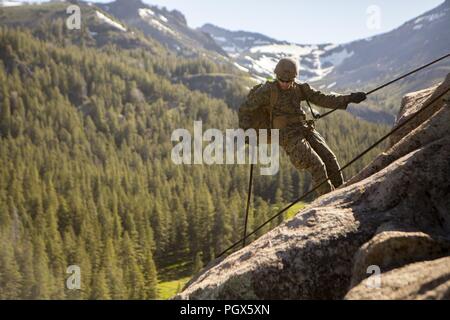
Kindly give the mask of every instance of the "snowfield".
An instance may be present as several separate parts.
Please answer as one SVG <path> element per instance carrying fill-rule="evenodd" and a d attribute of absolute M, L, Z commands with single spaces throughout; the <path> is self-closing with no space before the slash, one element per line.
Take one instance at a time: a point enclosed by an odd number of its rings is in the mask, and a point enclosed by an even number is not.
<path fill-rule="evenodd" d="M 23 3 L 14 1 L 0 1 L 0 7 L 10 7 L 19 6 L 23 5 Z"/>
<path fill-rule="evenodd" d="M 168 19 L 164 16 L 160 14 L 159 16 L 160 20 L 166 23 L 168 23 Z"/>
<path fill-rule="evenodd" d="M 168 23 L 169 21 L 166 17 L 161 14 L 156 15 L 155 12 L 150 9 L 146 8 L 142 8 L 138 10 L 138 15 L 152 26 L 160 31 L 176 36 L 176 32 L 172 30 L 172 29 L 162 23 Z"/>
<path fill-rule="evenodd" d="M 159 21 L 155 19 L 152 19 L 148 20 L 149 23 L 159 30 L 163 32 L 170 33 L 168 34 L 176 35 L 176 34 L 173 30 L 168 27 L 164 25 Z"/>
<path fill-rule="evenodd" d="M 98 11 L 96 11 L 97 18 L 98 18 L 103 22 L 121 31 L 126 32 L 127 30 L 126 28 L 119 23 L 114 21 L 102 13 Z"/>
<path fill-rule="evenodd" d="M 241 66 L 237 63 L 235 61 L 234 65 L 240 70 L 245 72 L 249 72 L 249 69 L 246 68 Z"/>
<path fill-rule="evenodd" d="M 212 36 L 215 41 L 220 42 L 226 42 L 227 40 L 226 38 L 222 37 Z"/>
<path fill-rule="evenodd" d="M 344 60 L 353 56 L 354 52 L 348 52 L 345 48 L 344 50 L 334 53 L 321 59 L 322 63 L 324 62 L 328 62 L 336 66 L 341 65 Z"/>
<path fill-rule="evenodd" d="M 154 16 L 155 15 L 153 11 L 150 9 L 146 8 L 142 8 L 138 10 L 138 13 L 141 18 L 146 18 L 152 16 Z"/>
<path fill-rule="evenodd" d="M 276 44 L 274 45 L 259 46 L 250 49 L 251 54 L 252 53 L 268 53 L 277 54 L 284 53 L 285 55 L 292 56 L 301 56 L 309 54 L 314 50 L 318 48 L 317 46 L 310 46 L 288 45 L 278 45 Z"/>
<path fill-rule="evenodd" d="M 446 12 L 440 12 L 442 13 L 437 13 L 424 16 L 417 18 L 414 23 L 417 24 L 421 23 L 422 22 L 426 22 L 424 21 L 431 22 L 437 20 L 445 16 L 446 16 Z"/>
<path fill-rule="evenodd" d="M 346 59 L 352 57 L 354 53 L 348 51 L 335 44 L 329 44 L 320 46 L 316 45 L 278 44 L 270 44 L 272 45 L 255 46 L 248 49 L 250 50 L 241 50 L 241 54 L 237 54 L 240 48 L 223 46 L 230 56 L 234 57 L 239 65 L 263 78 L 269 77 L 273 77 L 273 70 L 280 59 L 286 57 L 290 57 L 298 61 L 301 69 L 299 80 L 317 81 L 323 78 L 333 71 L 335 67 L 339 65 Z"/>

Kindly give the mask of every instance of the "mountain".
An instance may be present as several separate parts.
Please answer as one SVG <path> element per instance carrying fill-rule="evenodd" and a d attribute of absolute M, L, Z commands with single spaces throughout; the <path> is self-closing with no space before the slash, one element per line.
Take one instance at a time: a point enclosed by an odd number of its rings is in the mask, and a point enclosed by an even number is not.
<path fill-rule="evenodd" d="M 297 44 L 275 40 L 263 35 L 241 31 L 230 31 L 208 24 L 199 29 L 210 34 L 215 40 L 242 69 L 262 80 L 273 75 L 274 66 L 281 57 L 291 56 L 299 61 L 301 68 L 299 80 L 310 82 L 319 89 L 327 91 L 342 91 L 369 90 L 384 82 L 418 67 L 450 52 L 450 0 L 446 0 L 443 4 L 405 23 L 395 30 L 369 38 L 342 44 Z M 450 63 L 448 59 L 383 91 L 377 94 L 377 97 L 358 107 L 350 107 L 349 112 L 371 121 L 392 123 L 398 107 L 396 103 L 405 93 L 436 84 L 450 69 Z"/>
<path fill-rule="evenodd" d="M 112 43 L 124 47 L 143 47 L 150 51 L 160 50 L 165 47 L 172 54 L 189 58 L 202 58 L 221 68 L 224 72 L 201 72 L 172 77 L 173 82 L 181 83 L 191 88 L 221 99 L 225 98 L 236 109 L 248 90 L 256 81 L 260 82 L 273 76 L 273 70 L 278 60 L 286 56 L 294 56 L 301 64 L 300 81 L 307 81 L 320 90 L 346 93 L 359 90 L 369 91 L 380 84 L 407 72 L 444 54 L 450 52 L 449 30 L 450 26 L 449 12 L 450 2 L 446 0 L 443 4 L 405 23 L 396 29 L 384 34 L 344 44 L 298 44 L 277 40 L 258 33 L 242 31 L 231 31 L 209 24 L 195 30 L 189 27 L 183 14 L 178 11 L 149 5 L 139 0 L 117 0 L 112 2 L 90 4 L 79 1 L 90 19 L 82 39 L 71 39 L 89 45 L 100 46 Z M 450 68 L 448 60 L 432 67 L 378 92 L 367 101 L 357 106 L 350 105 L 348 111 L 358 117 L 371 122 L 393 124 L 398 106 L 396 102 L 407 92 L 418 90 L 425 85 L 430 86 L 436 83 Z M 51 17 L 42 13 L 39 19 L 28 19 L 11 25 L 44 23 Z M 13 17 L 2 15 L 4 23 L 10 25 Z M 65 14 L 62 7 L 59 15 L 62 20 Z M 15 5 L 15 1 L 6 1 L 7 5 Z M 230 94 L 238 88 L 239 94 Z M 72 33 L 63 37 L 75 37 Z M 126 32 L 120 25 L 127 26 Z"/>
<path fill-rule="evenodd" d="M 214 39 L 235 61 L 242 69 L 249 72 L 262 80 L 273 75 L 273 71 L 277 62 L 283 57 L 290 56 L 300 61 L 301 69 L 302 70 L 298 79 L 303 80 L 312 81 L 322 79 L 344 60 L 352 55 L 346 48 L 332 44 L 310 45 L 301 45 L 273 39 L 258 33 L 253 33 L 242 31 L 229 31 L 211 24 L 207 24 L 198 29 L 211 34 Z"/>
<path fill-rule="evenodd" d="M 108 45 L 116 45 L 124 49 L 141 48 L 154 52 L 163 48 L 158 42 L 143 36 L 137 29 L 131 29 L 119 20 L 91 4 L 82 2 L 74 2 L 80 7 L 81 13 L 81 29 L 68 30 L 65 24 L 68 17 L 67 8 L 70 3 L 62 1 L 53 1 L 55 2 L 35 3 L 27 5 L 9 2 L 6 7 L 0 7 L 0 17 L 1 25 L 12 27 L 20 27 L 29 29 L 34 35 L 43 40 L 49 40 L 61 45 L 80 44 L 90 47 L 102 47 Z"/>
<path fill-rule="evenodd" d="M 106 4 L 98 3 L 96 5 L 112 15 L 123 21 L 127 24 L 143 31 L 146 35 L 150 36 L 169 48 L 183 55 L 188 56 L 199 53 L 201 49 L 222 55 L 226 55 L 225 51 L 207 34 L 201 31 L 190 28 L 187 24 L 185 16 L 180 12 L 176 10 L 170 11 L 164 8 L 148 5 L 139 0 L 117 0 Z"/>
<path fill-rule="evenodd" d="M 19 6 L 23 5 L 23 3 L 18 1 L 14 1 L 0 0 L 0 7 L 8 7 Z"/>
<path fill-rule="evenodd" d="M 109 3 L 96 3 L 96 6 L 132 28 L 141 32 L 147 37 L 152 39 L 176 56 L 186 58 L 196 58 L 208 61 L 204 68 L 188 70 L 182 74 L 172 75 L 171 82 L 180 83 L 194 90 L 206 93 L 213 97 L 225 100 L 232 108 L 237 109 L 250 88 L 255 85 L 255 80 L 247 74 L 237 65 L 230 60 L 227 54 L 212 38 L 208 33 L 190 28 L 187 23 L 185 16 L 177 10 L 168 11 L 165 7 L 152 6 L 144 3 L 140 0 L 117 0 Z M 211 68 L 211 65 L 219 66 L 219 68 Z M 188 64 L 185 69 L 189 69 Z"/>
<path fill-rule="evenodd" d="M 11 1 L 0 2 L 0 7 L 7 9 L 12 15 L 4 16 L 1 23 L 12 26 L 20 25 L 35 29 L 39 24 L 59 18 L 64 21 L 68 16 L 66 9 L 71 2 L 81 7 L 82 21 L 82 30 L 86 30 L 93 39 L 101 46 L 114 38 L 123 40 L 127 38 L 137 38 L 141 32 L 149 39 L 153 39 L 160 46 L 165 47 L 177 54 L 187 57 L 196 57 L 204 54 L 226 62 L 226 53 L 214 41 L 208 34 L 193 29 L 189 27 L 183 14 L 176 10 L 168 11 L 167 9 L 148 5 L 139 0 L 119 0 L 108 3 L 93 3 L 85 1 L 71 0 L 73 1 L 52 1 L 25 5 L 24 3 Z M 37 10 L 41 11 L 31 19 L 26 15 Z M 115 44 L 120 44 L 118 40 Z"/>
<path fill-rule="evenodd" d="M 227 103 L 236 110 L 249 89 L 256 82 L 235 66 L 208 35 L 192 29 L 187 26 L 184 16 L 179 12 L 147 6 L 140 1 L 118 1 L 106 4 L 96 4 L 80 1 L 71 1 L 79 6 L 81 10 L 82 22 L 80 30 L 68 30 L 65 26 L 66 19 L 70 16 L 66 12 L 69 2 L 63 1 L 45 2 L 40 4 L 0 7 L 0 14 L 1 24 L 10 27 L 21 27 L 26 28 L 39 38 L 59 45 L 66 46 L 72 44 L 96 48 L 115 46 L 124 49 L 141 49 L 159 57 L 165 57 L 165 62 L 179 70 L 168 71 L 157 65 L 155 71 L 160 73 L 174 83 L 179 83 L 187 86 L 191 89 L 206 93 L 215 98 L 225 99 Z M 168 36 L 164 30 L 153 29 L 156 19 L 177 32 L 175 38 Z M 181 64 L 173 63 L 176 59 L 184 62 Z M 156 18 L 150 18 L 151 12 Z M 213 45 L 208 49 L 208 43 Z M 196 63 L 201 60 L 201 66 Z"/>
<path fill-rule="evenodd" d="M 259 33 L 255 33 L 243 31 L 230 31 L 219 27 L 212 24 L 206 24 L 198 29 L 200 30 L 211 35 L 211 36 L 230 56 L 237 57 L 239 53 L 245 52 L 253 47 L 264 45 L 276 44 L 285 45 L 290 43 L 283 41 L 279 41 L 275 39 L 271 38 Z"/>
<path fill-rule="evenodd" d="M 347 86 L 364 86 L 375 81 L 381 82 L 390 76 L 414 69 L 450 52 L 450 5 L 450 0 L 446 0 L 443 4 L 405 23 L 399 27 L 387 33 L 343 45 L 348 51 L 353 53 L 351 59 L 346 59 L 327 76 L 326 80 L 336 82 L 336 87 L 342 87 L 343 82 Z M 432 79 L 440 79 L 446 75 L 450 66 L 450 61 L 445 61 L 440 64 L 431 68 L 426 77 L 420 77 L 420 85 L 414 87 L 412 91 L 429 84 Z"/>

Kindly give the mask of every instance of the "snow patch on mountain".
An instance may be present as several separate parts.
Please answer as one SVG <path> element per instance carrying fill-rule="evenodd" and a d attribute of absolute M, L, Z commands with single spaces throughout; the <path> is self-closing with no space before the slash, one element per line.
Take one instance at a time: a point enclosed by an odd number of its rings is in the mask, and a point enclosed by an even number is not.
<path fill-rule="evenodd" d="M 271 76 L 276 65 L 277 61 L 276 59 L 265 56 L 263 56 L 257 60 L 252 58 L 251 56 L 245 56 L 246 62 L 244 65 L 247 68 L 255 72 L 259 75 L 266 76 Z"/>
<path fill-rule="evenodd" d="M 127 30 L 125 27 L 118 23 L 119 22 L 114 21 L 102 13 L 98 11 L 96 11 L 97 18 L 98 18 L 103 22 L 121 31 L 126 32 Z"/>
<path fill-rule="evenodd" d="M 227 41 L 228 40 L 224 37 L 220 36 L 216 36 L 212 35 L 212 38 L 218 43 L 226 43 Z"/>
<path fill-rule="evenodd" d="M 144 19 L 148 17 L 154 16 L 155 15 L 153 11 L 151 9 L 145 8 L 140 8 L 138 11 L 139 16 Z"/>
<path fill-rule="evenodd" d="M 0 1 L 0 7 L 9 7 L 20 6 L 24 4 L 25 3 L 14 1 Z"/>
<path fill-rule="evenodd" d="M 235 66 L 240 70 L 245 72 L 249 72 L 249 69 L 246 68 L 241 66 L 237 63 L 235 61 L 234 66 Z"/>
<path fill-rule="evenodd" d="M 310 54 L 314 49 L 317 49 L 317 46 L 308 46 L 286 45 L 280 45 L 276 44 L 274 45 L 270 45 L 255 47 L 250 49 L 251 54 L 252 53 L 262 53 L 277 54 L 284 53 L 285 55 L 296 56 L 302 56 Z"/>
<path fill-rule="evenodd" d="M 273 72 L 278 61 L 282 58 L 289 57 L 295 59 L 299 63 L 301 71 L 299 76 L 300 80 L 316 81 L 322 79 L 333 71 L 335 67 L 339 65 L 348 58 L 352 57 L 354 53 L 346 49 L 334 44 L 320 45 L 322 46 L 314 45 L 280 44 L 270 44 L 272 45 L 258 46 L 254 47 L 237 55 L 231 56 L 236 59 L 239 64 L 259 76 L 264 77 L 273 77 Z M 223 47 L 230 55 L 229 47 Z M 233 53 L 238 52 L 234 48 Z"/>
<path fill-rule="evenodd" d="M 166 23 L 168 23 L 168 19 L 164 16 L 160 14 L 159 16 L 160 20 Z"/>
<path fill-rule="evenodd" d="M 257 40 L 253 42 L 255 43 L 253 44 L 260 45 L 267 45 L 271 43 L 269 41 L 261 40 Z"/>
<path fill-rule="evenodd" d="M 335 49 L 339 47 L 339 45 L 337 44 L 328 44 L 330 45 L 326 45 L 324 48 L 325 51 L 330 51 Z"/>
<path fill-rule="evenodd" d="M 239 53 L 240 51 L 238 47 L 234 46 L 225 46 L 223 47 L 222 47 L 230 56 L 235 57 L 235 55 Z"/>
<path fill-rule="evenodd" d="M 348 52 L 347 49 L 344 49 L 344 50 L 336 52 L 333 53 L 328 56 L 324 56 L 321 60 L 322 63 L 326 63 L 326 62 L 330 63 L 335 66 L 341 65 L 344 60 L 353 56 L 354 54 L 354 52 Z"/>
<path fill-rule="evenodd" d="M 445 16 L 446 16 L 447 10 L 445 12 L 435 13 L 417 18 L 414 22 L 416 24 L 423 22 L 431 22 L 439 19 Z"/>
<path fill-rule="evenodd" d="M 155 19 L 151 18 L 153 19 L 149 19 L 148 22 L 156 28 L 161 31 L 164 32 L 171 34 L 175 36 L 177 34 L 173 30 L 163 24 L 159 21 Z"/>
<path fill-rule="evenodd" d="M 168 24 L 169 21 L 165 16 L 161 14 L 157 14 L 152 10 L 148 8 L 140 8 L 138 11 L 138 16 L 147 22 L 152 26 L 162 32 L 170 34 L 176 36 L 176 32 L 169 27 L 164 24 Z"/>
<path fill-rule="evenodd" d="M 303 45 L 276 40 L 261 34 L 242 31 L 231 31 L 209 24 L 202 27 L 201 30 L 210 34 L 217 44 L 222 47 L 233 60 L 240 66 L 248 70 L 252 76 L 263 79 L 274 76 L 273 73 L 276 65 L 281 58 L 289 57 L 295 59 L 299 64 L 301 68 L 299 79 L 305 81 L 313 79 L 318 81 L 332 72 L 336 66 L 340 65 L 345 60 L 353 56 L 353 51 L 348 49 L 343 46 L 331 43 L 316 45 L 307 44 Z"/>

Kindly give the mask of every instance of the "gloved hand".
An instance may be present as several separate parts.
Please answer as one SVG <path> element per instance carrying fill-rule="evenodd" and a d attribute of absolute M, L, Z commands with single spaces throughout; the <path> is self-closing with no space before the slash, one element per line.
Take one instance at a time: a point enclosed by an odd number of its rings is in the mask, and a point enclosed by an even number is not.
<path fill-rule="evenodd" d="M 362 102 L 366 100 L 367 98 L 367 97 L 366 93 L 362 92 L 358 92 L 356 93 L 352 93 L 350 96 L 350 102 L 353 103 L 357 103 L 357 104 Z"/>

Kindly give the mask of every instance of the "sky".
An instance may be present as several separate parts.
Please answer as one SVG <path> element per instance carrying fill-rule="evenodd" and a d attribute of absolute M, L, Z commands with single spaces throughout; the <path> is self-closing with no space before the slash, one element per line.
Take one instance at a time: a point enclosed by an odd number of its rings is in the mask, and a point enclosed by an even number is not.
<path fill-rule="evenodd" d="M 220 1 L 210 0 L 144 0 L 147 4 L 162 6 L 180 11 L 187 17 L 188 25 L 195 28 L 207 23 L 211 23 L 230 30 L 240 30 L 258 32 L 279 40 L 284 40 L 300 44 L 337 43 L 344 43 L 386 32 L 396 28 L 405 22 L 441 4 L 445 0 L 312 0 L 224 0 Z M 111 0 L 100 0 L 96 2 L 111 2 Z"/>

